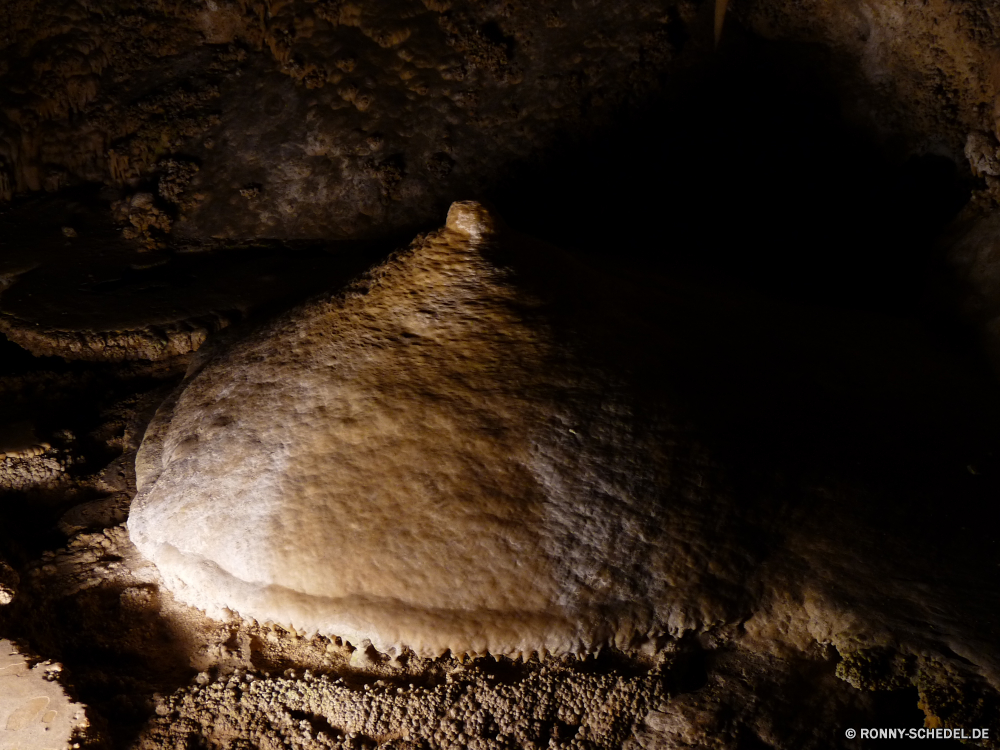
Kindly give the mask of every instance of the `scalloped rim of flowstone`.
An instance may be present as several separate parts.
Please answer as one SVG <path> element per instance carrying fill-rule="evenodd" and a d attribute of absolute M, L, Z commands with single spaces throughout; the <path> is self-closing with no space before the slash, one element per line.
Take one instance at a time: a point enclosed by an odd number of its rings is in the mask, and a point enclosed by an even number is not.
<path fill-rule="evenodd" d="M 214 561 L 150 537 L 146 528 L 149 518 L 138 524 L 136 513 L 145 510 L 145 498 L 163 471 L 161 442 L 169 428 L 174 401 L 183 391 L 183 387 L 160 408 L 159 416 L 151 425 L 136 461 L 150 471 L 134 503 L 129 525 L 131 539 L 142 554 L 157 565 L 167 586 L 179 600 L 222 620 L 236 613 L 243 618 L 274 622 L 271 612 L 279 610 L 286 614 L 279 623 L 302 632 L 335 635 L 356 644 L 368 640 L 378 651 L 387 652 L 405 647 L 425 656 L 437 656 L 447 652 L 525 657 L 533 653 L 588 653 L 607 643 L 626 649 L 665 634 L 666 630 L 678 634 L 699 626 L 686 615 L 678 613 L 660 627 L 654 623 L 651 612 L 641 602 L 608 604 L 586 605 L 564 609 L 500 611 L 483 609 L 439 610 L 371 596 L 355 595 L 328 598 L 302 593 L 280 585 L 246 581 L 225 571 Z M 453 203 L 444 229 L 475 246 L 501 230 L 500 222 L 478 203 Z M 366 294 L 373 278 L 378 280 L 385 267 L 378 266 L 340 293 L 345 299 Z M 212 592 L 227 591 L 224 603 Z"/>

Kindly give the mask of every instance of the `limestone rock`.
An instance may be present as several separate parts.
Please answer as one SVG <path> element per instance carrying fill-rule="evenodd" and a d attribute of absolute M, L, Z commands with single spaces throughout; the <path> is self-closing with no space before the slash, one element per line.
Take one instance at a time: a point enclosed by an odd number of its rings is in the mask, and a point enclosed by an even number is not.
<path fill-rule="evenodd" d="M 136 14 L 130 3 L 116 1 L 97 10 L 73 0 L 15 0 L 0 10 L 0 88 L 23 92 L 0 121 L 0 203 L 19 195 L 91 182 L 124 188 L 119 211 L 124 232 L 142 247 L 154 247 L 168 237 L 359 237 L 426 223 L 453 194 L 496 179 L 503 168 L 543 149 L 564 131 L 581 131 L 609 117 L 624 102 L 639 100 L 681 52 L 680 37 L 687 35 L 684 52 L 709 48 L 710 32 L 697 33 L 695 3 L 658 4 L 647 0 L 584 8 L 565 0 L 544 7 L 521 1 L 499 5 L 463 2 L 320 3 L 298 0 L 278 6 L 260 1 L 156 4 Z M 73 28 L 73 45 L 48 42 Z M 139 18 L 144 32 L 140 44 L 135 42 Z"/>
<path fill-rule="evenodd" d="M 939 153 L 947 150 L 957 162 L 970 146 L 975 158 L 973 166 L 991 175 L 996 165 L 996 143 L 991 132 L 998 132 L 998 93 L 988 41 L 998 21 L 995 12 L 984 4 L 968 15 L 955 14 L 953 0 L 930 0 L 922 14 L 903 12 L 889 5 L 763 0 L 742 8 L 741 23 L 763 37 L 776 40 L 809 40 L 829 53 L 831 69 L 841 66 L 841 85 L 848 93 L 842 101 L 851 118 L 877 132 L 891 132 L 915 145 L 922 142 Z M 941 85 L 926 86 L 931 69 Z M 980 132 L 968 140 L 970 131 Z"/>
<path fill-rule="evenodd" d="M 245 616 L 370 642 L 380 651 L 403 644 L 423 653 L 456 652 L 588 651 L 607 641 L 623 645 L 665 632 L 677 635 L 737 616 L 740 591 L 752 571 L 737 546 L 706 555 L 695 540 L 716 526 L 720 542 L 730 534 L 706 480 L 692 471 L 690 448 L 677 438 L 684 430 L 661 401 L 644 396 L 630 369 L 649 379 L 653 348 L 609 352 L 582 343 L 586 333 L 556 330 L 555 321 L 566 310 L 532 291 L 532 280 L 554 258 L 520 256 L 516 246 L 501 242 L 493 219 L 477 204 L 453 204 L 445 230 L 418 241 L 340 296 L 311 302 L 247 339 L 191 375 L 173 405 L 161 411 L 147 434 L 137 460 L 139 492 L 128 521 L 131 537 L 182 598 L 208 610 L 232 609 Z"/>
<path fill-rule="evenodd" d="M 232 243 L 206 241 L 174 246 L 174 252 L 150 252 L 129 246 L 96 210 L 53 199 L 23 205 L 0 218 L 0 234 L 15 240 L 0 258 L 0 334 L 37 356 L 56 356 L 74 360 L 107 361 L 163 360 L 196 351 L 208 337 L 264 307 L 280 305 L 320 291 L 347 268 L 359 269 L 357 257 L 368 252 L 355 243 L 311 243 L 280 247 L 266 242 Z M 45 214 L 76 225 L 79 236 L 70 243 Z"/>
<path fill-rule="evenodd" d="M 299 679 L 235 674 L 213 681 L 206 679 L 181 689 L 158 706 L 157 714 L 133 746 L 138 750 L 157 750 L 202 742 L 211 746 L 240 746 L 240 741 L 257 747 L 414 749 L 455 747 L 500 750 L 507 748 L 588 748 L 610 750 L 622 747 L 636 719 L 656 690 L 659 673 L 600 674 L 549 661 L 545 667 L 532 662 L 517 674 L 499 677 L 485 661 L 452 671 L 440 684 L 400 686 L 394 682 L 379 680 L 359 687 L 328 675 L 302 675 Z M 289 714 L 305 720 L 288 721 Z"/>
<path fill-rule="evenodd" d="M 21 421 L 4 424 L 0 424 L 0 460 L 7 458 L 29 457 L 42 454 L 52 446 L 41 444 L 35 434 L 34 427 L 29 421 Z"/>
<path fill-rule="evenodd" d="M 312 300 L 214 353 L 207 350 L 152 422 L 137 456 L 137 493 L 128 524 L 131 538 L 179 598 L 217 616 L 228 613 L 370 644 L 382 654 L 406 645 L 420 654 L 591 652 L 606 644 L 652 647 L 693 633 L 711 639 L 738 637 L 752 649 L 779 655 L 832 647 L 845 654 L 872 648 L 960 663 L 970 680 L 994 681 L 1000 664 L 991 634 L 990 506 L 979 501 L 987 487 L 965 468 L 977 451 L 982 476 L 990 476 L 996 399 L 917 325 L 892 318 L 780 306 L 694 292 L 686 286 L 637 281 L 589 272 L 566 254 L 506 230 L 478 204 L 454 204 L 444 230 L 425 236 L 339 293 Z M 959 521 L 943 528 L 925 522 L 946 512 Z"/>

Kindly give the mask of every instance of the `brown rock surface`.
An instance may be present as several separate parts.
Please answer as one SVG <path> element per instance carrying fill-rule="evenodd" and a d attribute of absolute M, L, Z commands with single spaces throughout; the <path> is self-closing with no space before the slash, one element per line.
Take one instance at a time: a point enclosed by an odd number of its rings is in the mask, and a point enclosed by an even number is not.
<path fill-rule="evenodd" d="M 233 619 L 215 623 L 180 603 L 130 543 L 118 513 L 134 490 L 128 467 L 148 413 L 165 393 L 157 387 L 177 364 L 119 365 L 77 363 L 59 373 L 31 372 L 1 380 L 6 424 L 31 423 L 34 438 L 66 446 L 88 459 L 71 467 L 58 493 L 41 498 L 9 489 L 3 493 L 5 557 L 19 579 L 15 598 L 0 610 L 0 627 L 29 639 L 35 651 L 66 664 L 94 725 L 88 741 L 124 748 L 202 744 L 212 747 L 526 747 L 669 747 L 677 744 L 738 749 L 759 741 L 780 748 L 848 746 L 841 733 L 848 726 L 995 726 L 994 565 L 989 506 L 995 487 L 992 387 L 917 320 L 768 303 L 752 296 L 710 293 L 688 284 L 591 273 L 547 247 L 508 234 L 482 269 L 490 274 L 505 251 L 522 273 L 501 277 L 513 293 L 540 302 L 569 353 L 581 338 L 594 342 L 589 365 L 639 384 L 619 368 L 644 345 L 639 361 L 657 362 L 649 404 L 664 401 L 684 417 L 674 478 L 720 510 L 700 525 L 684 526 L 684 557 L 714 576 L 728 555 L 748 562 L 736 571 L 749 585 L 709 593 L 737 616 L 676 639 L 666 635 L 625 653 L 611 648 L 585 658 L 430 660 L 404 649 L 391 658 L 364 644 Z M 205 373 L 245 343 L 202 353 L 195 370 Z M 393 261 L 381 279 L 406 278 L 406 252 Z M 57 521 L 70 540 L 64 545 L 47 530 Z M 57 437 L 69 418 L 79 438 Z M 697 588 L 684 592 L 699 606 L 706 598 Z M 539 331 L 538 316 L 520 322 Z M 410 254 L 436 241 L 425 237 Z"/>
<path fill-rule="evenodd" d="M 324 288 L 368 265 L 373 249 L 359 242 L 302 243 L 290 246 L 273 242 L 226 243 L 215 241 L 175 244 L 170 251 L 152 252 L 124 241 L 100 210 L 79 202 L 51 199 L 23 203 L 0 218 L 3 252 L 0 256 L 0 334 L 36 355 L 95 361 L 162 360 L 196 351 L 210 334 L 242 320 L 256 311 L 282 305 Z M 73 235 L 68 237 L 60 224 L 74 224 Z"/>
<path fill-rule="evenodd" d="M 138 495 L 129 519 L 130 536 L 183 599 L 214 612 L 227 608 L 245 616 L 357 641 L 368 638 L 380 651 L 409 647 L 422 655 L 454 653 L 590 652 L 602 644 L 624 645 L 669 634 L 675 637 L 739 617 L 747 558 L 724 541 L 738 532 L 728 524 L 719 531 L 720 553 L 710 562 L 673 534 L 703 536 L 705 526 L 725 512 L 699 475 L 687 477 L 703 461 L 668 401 L 640 400 L 665 365 L 652 330 L 618 313 L 629 343 L 610 351 L 585 330 L 577 342 L 557 324 L 570 311 L 530 289 L 554 277 L 533 278 L 535 264 L 552 274 L 558 255 L 507 259 L 490 216 L 479 204 L 455 203 L 446 229 L 420 242 L 336 298 L 307 305 L 193 374 L 172 408 L 164 408 L 150 429 L 137 458 Z M 637 369 L 642 393 L 627 379 Z"/>
<path fill-rule="evenodd" d="M 999 736 L 996 499 L 1000 494 L 1000 402 L 971 339 L 997 357 L 1000 140 L 996 122 L 998 11 L 984 0 L 769 0 L 618 2 L 247 0 L 10 0 L 0 3 L 0 330 L 39 358 L 0 337 L 0 638 L 17 643 L 17 664 L 63 663 L 59 687 L 91 722 L 72 740 L 88 750 L 351 748 L 857 748 L 846 727 L 986 727 Z M 353 390 L 380 398 L 331 399 L 383 417 L 337 432 L 307 409 L 290 416 L 279 407 L 310 400 L 282 380 L 248 402 L 273 421 L 259 435 L 368 435 L 367 470 L 341 460 L 339 478 L 370 491 L 408 474 L 410 496 L 430 493 L 432 467 L 460 466 L 464 487 L 511 490 L 524 478 L 528 442 L 498 424 L 541 425 L 537 445 L 596 511 L 569 525 L 597 533 L 551 535 L 551 485 L 519 500 L 500 539 L 553 542 L 527 566 L 539 575 L 499 576 L 513 546 L 484 561 L 467 554 L 473 533 L 506 519 L 454 515 L 461 502 L 399 509 L 373 536 L 417 552 L 444 550 L 425 576 L 357 537 L 377 515 L 368 495 L 328 523 L 290 530 L 326 554 L 352 549 L 351 568 L 382 569 L 349 581 L 425 607 L 430 599 L 544 601 L 597 643 L 613 631 L 637 636 L 583 655 L 428 657 L 358 636 L 351 640 L 189 608 L 131 543 L 124 524 L 136 491 L 134 457 L 148 420 L 193 360 L 188 396 L 255 345 L 270 353 L 269 333 L 311 310 L 352 308 L 356 320 L 321 323 L 318 350 L 335 350 L 377 292 L 398 303 L 393 314 L 368 315 L 366 355 L 331 369 L 368 374 Z M 449 200 L 467 195 L 493 199 L 513 225 L 573 251 L 573 259 L 508 231 L 486 254 L 464 253 L 458 265 L 483 272 L 470 287 L 506 325 L 465 327 L 488 343 L 448 366 L 458 385 L 429 377 L 426 339 L 390 335 L 407 307 L 440 273 L 413 257 L 463 247 L 455 232 L 433 233 L 380 267 L 364 299 L 334 291 L 376 256 L 340 239 L 413 234 L 438 222 Z M 254 418 L 243 404 L 231 424 L 167 404 L 147 444 L 182 435 L 182 412 L 205 440 L 168 466 L 166 479 Z M 471 630 L 529 647 L 540 623 L 475 621 Z M 275 559 L 302 560 L 301 548 L 248 557 L 231 545 L 226 558 L 273 571 Z M 309 461 L 278 474 L 292 491 L 330 470 Z M 269 325 L 246 327 L 319 290 L 329 293 Z M 640 488 L 627 512 L 611 506 L 623 476 Z M 712 6 L 728 5 L 720 46 L 712 50 Z M 587 608 L 614 593 L 645 606 Z M 954 234 L 935 246 L 940 229 L 969 201 Z M 455 639 L 448 627 L 434 629 L 432 654 Z M 551 592 L 570 579 L 577 585 L 560 602 Z M 293 345 L 272 360 L 309 358 Z M 411 617 L 406 627 L 425 634 L 428 618 Z M 548 398 L 571 377 L 572 397 Z M 613 538 L 600 554 L 583 542 Z M 449 564 L 467 565 L 449 586 Z"/>
<path fill-rule="evenodd" d="M 882 139 L 917 150 L 945 153 L 960 161 L 970 135 L 997 145 L 998 61 L 993 39 L 1000 24 L 1000 15 L 990 3 L 938 0 L 917 4 L 896 0 L 868 0 L 830 3 L 819 0 L 746 0 L 733 3 L 733 11 L 746 27 L 766 38 L 819 48 L 843 93 L 847 117 L 879 134 Z"/>
<path fill-rule="evenodd" d="M 804 653 L 826 644 L 852 665 L 873 649 L 901 655 L 904 682 L 950 663 L 969 690 L 995 691 L 1000 667 L 990 628 L 995 548 L 977 530 L 987 512 L 963 464 L 931 466 L 896 452 L 883 466 L 863 457 L 893 444 L 904 454 L 926 438 L 904 437 L 895 421 L 917 404 L 931 432 L 974 407 L 955 399 L 964 375 L 927 333 L 904 321 L 797 313 L 748 302 L 713 305 L 688 292 L 595 281 L 552 250 L 505 232 L 477 204 L 455 204 L 445 230 L 429 235 L 341 294 L 308 303 L 197 367 L 150 427 L 138 460 L 139 494 L 129 519 L 130 535 L 181 598 L 220 616 L 227 607 L 248 617 L 372 644 L 382 652 L 453 653 L 590 652 L 609 642 L 628 649 L 692 637 L 727 637 L 759 653 Z M 920 513 L 934 514 L 947 485 L 961 529 L 921 530 Z M 863 669 L 843 674 L 860 685 L 890 679 Z M 803 396 L 827 406 L 798 418 Z M 844 357 L 846 350 L 867 352 L 863 370 Z"/>
<path fill-rule="evenodd" d="M 330 1 L 213 0 L 209 3 L 114 2 L 99 9 L 79 0 L 6 2 L 0 18 L 0 91 L 5 91 L 0 122 L 0 198 L 94 181 L 121 187 L 120 220 L 141 246 L 156 246 L 167 232 L 198 237 L 355 238 L 427 222 L 456 194 L 495 180 L 503 167 L 540 152 L 568 130 L 587 130 L 623 102 L 641 98 L 678 54 L 698 11 L 695 3 L 602 3 L 582 7 L 568 0 L 542 6 L 524 1 L 478 3 L 407 0 L 373 3 Z"/>

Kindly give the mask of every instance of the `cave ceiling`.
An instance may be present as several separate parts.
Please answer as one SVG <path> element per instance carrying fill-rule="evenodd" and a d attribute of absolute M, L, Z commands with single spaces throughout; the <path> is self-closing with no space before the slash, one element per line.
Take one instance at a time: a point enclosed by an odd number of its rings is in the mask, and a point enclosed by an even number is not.
<path fill-rule="evenodd" d="M 606 120 L 617 106 L 642 98 L 676 57 L 698 8 L 693 3 L 452 3 L 445 0 L 376 3 L 316 2 L 213 2 L 205 3 L 6 3 L 0 76 L 3 104 L 0 126 L 0 191 L 6 197 L 85 183 L 103 183 L 120 201 L 119 214 L 162 211 L 133 232 L 152 245 L 170 231 L 180 238 L 221 237 L 339 238 L 368 236 L 427 222 L 456 196 L 481 189 L 513 163 L 535 157 L 558 138 Z"/>

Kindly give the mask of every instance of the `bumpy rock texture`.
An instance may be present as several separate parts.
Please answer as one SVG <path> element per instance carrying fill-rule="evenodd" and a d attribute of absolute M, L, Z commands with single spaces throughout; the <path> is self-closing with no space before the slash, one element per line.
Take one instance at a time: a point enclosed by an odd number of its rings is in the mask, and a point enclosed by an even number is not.
<path fill-rule="evenodd" d="M 0 198 L 88 183 L 112 186 L 113 213 L 128 235 L 143 247 L 156 248 L 169 236 L 356 237 L 429 221 L 450 200 L 493 182 L 505 167 L 541 153 L 565 134 L 583 132 L 659 87 L 662 73 L 682 69 L 711 51 L 713 3 L 677 2 L 577 3 L 473 2 L 438 0 L 353 3 L 342 0 L 214 0 L 202 3 L 117 1 L 97 8 L 80 0 L 15 0 L 0 10 L 0 92 Z M 995 38 L 1000 19 L 987 3 L 941 0 L 919 5 L 898 0 L 833 3 L 780 0 L 733 0 L 722 48 L 740 34 L 738 23 L 762 37 L 798 45 L 805 57 L 818 58 L 841 90 L 848 116 L 904 153 L 929 151 L 971 160 L 976 173 L 997 177 Z"/>
<path fill-rule="evenodd" d="M 136 464 L 140 490 L 129 521 L 132 538 L 189 602 L 215 610 L 228 607 L 244 616 L 374 643 L 381 651 L 408 646 L 420 653 L 590 652 L 597 646 L 695 630 L 737 616 L 726 595 L 746 585 L 745 557 L 725 542 L 734 531 L 721 529 L 713 561 L 688 546 L 687 537 L 704 538 L 722 511 L 705 482 L 691 481 L 682 427 L 660 400 L 637 400 L 629 369 L 647 385 L 658 375 L 656 361 L 623 349 L 614 363 L 586 331 L 566 339 L 552 318 L 568 311 L 529 289 L 538 263 L 551 273 L 559 257 L 507 257 L 489 215 L 479 204 L 455 203 L 444 231 L 422 240 L 339 297 L 307 305 L 198 371 L 148 432 Z"/>
<path fill-rule="evenodd" d="M 453 2 L 442 0 L 353 3 L 340 0 L 212 0 L 208 2 L 118 2 L 98 8 L 78 0 L 16 0 L 0 10 L 0 89 L 4 96 L 0 127 L 0 200 L 28 191 L 51 190 L 90 181 L 122 188 L 113 210 L 128 234 L 146 247 L 156 247 L 170 231 L 186 236 L 355 237 L 426 222 L 456 195 L 494 179 L 502 166 L 539 153 L 561 133 L 606 118 L 618 104 L 642 96 L 672 60 L 698 10 L 696 3 L 605 3 Z"/>
<path fill-rule="evenodd" d="M 234 737 L 243 737 L 260 747 L 327 748 L 356 748 L 361 747 L 412 748 L 429 741 L 435 745 L 491 750 L 509 747 L 615 748 L 627 740 L 638 717 L 646 714 L 649 703 L 664 695 L 661 669 L 656 668 L 631 674 L 609 668 L 609 674 L 593 674 L 562 664 L 520 669 L 518 676 L 504 675 L 495 663 L 482 662 L 468 668 L 456 667 L 446 674 L 439 684 L 402 687 L 384 680 L 350 684 L 339 678 L 308 675 L 299 680 L 261 678 L 252 674 L 236 674 L 225 680 L 179 692 L 156 709 L 160 718 L 149 727 L 139 747 L 144 749 L 173 744 L 201 736 L 221 744 Z"/>
<path fill-rule="evenodd" d="M 335 748 L 782 748 L 851 747 L 845 727 L 987 727 L 1000 737 L 995 515 L 1000 488 L 1000 402 L 962 331 L 923 295 L 922 280 L 947 278 L 929 239 L 973 195 L 946 248 L 959 271 L 952 298 L 999 361 L 997 9 L 982 0 L 731 0 L 719 50 L 712 49 L 712 1 L 208 0 L 10 0 L 0 3 L 0 333 L 46 359 L 0 341 L 0 634 L 63 672 L 14 654 L 3 664 L 46 686 L 16 706 L 0 684 L 0 730 L 36 732 L 48 725 L 36 699 L 65 691 L 91 722 L 74 740 L 90 748 L 262 750 Z M 303 551 L 274 541 L 330 535 L 316 557 L 352 550 L 350 587 L 390 593 L 396 622 L 427 643 L 361 622 L 353 641 L 227 616 L 230 593 L 196 570 L 217 621 L 176 600 L 190 557 L 164 579 L 130 542 L 125 523 L 136 488 L 133 458 L 147 423 L 203 342 L 210 346 L 156 422 L 140 465 L 144 501 L 191 466 L 263 455 L 212 449 L 248 424 L 244 408 L 222 404 L 198 425 L 196 398 L 225 392 L 223 373 L 258 346 L 268 356 L 245 369 L 255 377 L 304 363 L 308 337 L 274 355 L 269 339 L 309 321 L 324 353 L 365 341 L 379 346 L 330 370 L 367 377 L 332 393 L 325 375 L 298 392 L 275 376 L 265 395 L 238 373 L 232 393 L 254 393 L 264 457 L 301 457 L 264 475 L 300 501 L 319 475 L 364 488 L 312 527 L 249 519 L 271 556 L 227 542 L 225 560 L 271 575 L 295 565 L 315 584 Z M 559 253 L 508 233 L 470 251 L 467 227 L 426 236 L 344 294 L 324 297 L 240 341 L 234 327 L 352 278 L 376 258 L 337 238 L 410 236 L 438 221 L 451 199 L 487 195 L 520 227 L 607 260 L 608 270 L 593 275 Z M 446 505 L 404 507 L 378 529 L 370 525 L 397 484 L 414 498 L 466 485 L 494 515 L 471 512 L 457 491 Z M 618 635 L 618 645 L 582 656 L 431 658 L 392 645 L 410 639 L 430 655 L 449 645 L 507 653 L 563 645 L 588 652 Z M 491 598 L 550 611 L 509 625 L 427 608 L 434 602 L 484 604 Z M 431 308 L 476 357 L 446 357 L 447 385 L 429 378 Z M 712 284 L 747 278 L 772 300 L 658 277 L 688 260 Z M 332 444 L 366 461 L 322 466 L 313 458 Z M 432 559 L 429 575 L 414 575 L 393 549 Z M 319 401 L 335 408 L 274 416 L 280 404 Z M 372 321 L 370 298 L 392 301 L 391 326 Z M 341 608 L 284 594 L 312 616 Z M 571 498 L 593 501 L 568 521 L 544 509 L 580 509 Z M 504 569 L 532 544 L 530 571 Z M 353 311 L 351 320 L 323 323 L 322 310 Z M 441 258 L 479 277 L 446 277 Z M 392 408 L 404 396 L 427 420 Z M 477 548 L 474 531 L 503 527 Z M 400 322 L 422 294 L 432 302 Z M 469 581 L 447 579 L 452 562 Z"/>
<path fill-rule="evenodd" d="M 478 203 L 458 203 L 442 231 L 428 235 L 339 295 L 306 304 L 196 367 L 149 428 L 137 461 L 139 491 L 129 519 L 130 536 L 181 599 L 218 615 L 227 608 L 248 617 L 340 637 L 384 652 L 526 654 L 531 652 L 588 653 L 607 643 L 633 649 L 738 626 L 745 642 L 763 650 L 833 644 L 845 656 L 883 647 L 928 659 L 959 653 L 972 682 L 997 684 L 1000 662 L 988 631 L 990 600 L 924 578 L 960 539 L 935 539 L 922 560 L 902 551 L 920 535 L 899 537 L 900 552 L 888 554 L 893 499 L 909 495 L 911 506 L 938 502 L 887 465 L 856 469 L 841 435 L 818 435 L 792 449 L 781 435 L 783 389 L 819 388 L 840 409 L 860 378 L 889 402 L 925 402 L 925 417 L 967 406 L 926 402 L 932 391 L 961 374 L 927 366 L 945 358 L 931 338 L 896 322 L 799 320 L 789 331 L 786 311 L 700 308 L 683 294 L 595 280 L 556 251 L 505 232 Z M 993 555 L 988 547 L 950 562 L 952 576 L 993 589 L 976 559 Z M 721 384 L 738 361 L 746 381 L 768 383 L 760 392 L 739 395 L 757 406 L 732 406 L 733 386 Z M 841 360 L 847 330 L 851 348 L 877 352 L 863 374 Z M 956 506 L 969 525 L 980 512 L 967 497 Z M 791 361 L 760 333 L 777 329 Z M 907 372 L 913 391 L 900 392 L 897 367 Z M 887 517 L 860 510 L 869 504 Z"/>
<path fill-rule="evenodd" d="M 803 45 L 814 45 L 815 54 L 822 54 L 845 96 L 843 102 L 848 118 L 878 133 L 884 141 L 895 140 L 897 146 L 947 154 L 962 162 L 967 143 L 978 156 L 974 165 L 992 163 L 996 156 L 982 152 L 985 147 L 996 148 L 998 107 L 997 55 L 992 41 L 1000 24 L 1000 15 L 990 3 L 944 0 L 914 3 L 903 0 L 867 0 L 831 3 L 820 0 L 738 0 L 731 5 L 741 22 L 763 37 Z M 991 166 L 981 170 L 992 174 Z"/>
<path fill-rule="evenodd" d="M 36 360 L 7 344 L 3 365 L 29 368 L 0 378 L 0 419 L 13 466 L 45 466 L 52 457 L 66 457 L 55 483 L 1 487 L 0 565 L 0 634 L 23 639 L 45 658 L 61 662 L 92 723 L 86 740 L 96 747 L 320 748 L 325 747 L 668 747 L 679 744 L 736 750 L 762 742 L 779 749 L 844 747 L 847 726 L 997 726 L 994 614 L 996 553 L 992 510 L 998 488 L 996 386 L 920 320 L 780 304 L 728 291 L 722 294 L 654 277 L 588 272 L 558 252 L 508 233 L 469 253 L 467 233 L 448 231 L 424 238 L 352 290 L 361 297 L 328 296 L 303 309 L 356 309 L 356 318 L 343 324 L 385 344 L 354 364 L 357 372 L 430 343 L 352 324 L 365 320 L 365 298 L 384 293 L 402 310 L 411 305 L 390 280 L 407 277 L 408 258 L 458 252 L 457 264 L 482 269 L 467 290 L 508 290 L 510 300 L 525 300 L 510 332 L 534 332 L 537 348 L 590 373 L 617 373 L 613 395 L 663 407 L 676 426 L 667 484 L 674 510 L 687 509 L 677 563 L 714 584 L 735 570 L 745 587 L 688 592 L 692 609 L 716 602 L 723 619 L 677 638 L 669 634 L 583 658 L 430 660 L 404 649 L 390 656 L 370 646 L 261 623 L 211 620 L 177 602 L 155 568 L 140 557 L 123 526 L 135 488 L 131 461 L 148 419 L 186 367 L 184 359 L 157 363 L 62 363 Z M 606 436 L 592 429 L 608 416 L 600 412 L 583 424 L 559 422 L 548 434 L 567 461 Z M 190 383 L 267 335 L 260 332 L 199 354 Z M 593 590 L 642 577 L 641 564 L 593 579 Z M 559 412 L 567 413 L 594 388 L 584 379 Z M 150 433 L 151 444 L 170 431 L 169 404 Z M 342 537 L 365 517 L 356 511 L 336 519 Z M 474 398 L 493 405 L 512 390 L 503 384 Z M 675 529 L 642 529 L 654 543 L 669 541 Z M 629 418 L 640 429 L 656 415 L 640 410 Z M 519 362 L 507 356 L 494 368 L 517 374 Z M 491 372 L 472 368 L 464 381 L 483 382 Z M 688 498 L 706 502 L 713 515 L 706 520 Z M 387 455 L 377 462 L 375 477 L 393 470 Z M 19 455 L 25 447 L 52 445 L 40 456 Z M 228 427 L 213 421 L 203 430 L 206 439 Z M 395 374 L 411 384 L 422 375 L 399 369 Z M 448 542 L 459 550 L 469 535 L 451 534 Z M 438 424 L 416 424 L 412 435 L 423 436 Z M 561 367 L 533 376 L 543 380 L 567 372 Z M 272 362 L 299 356 L 286 346 Z M 506 340 L 500 330 L 486 339 L 498 345 Z M 544 527 L 538 514 L 524 533 Z M 495 429 L 486 443 L 509 439 Z M 581 362 L 579 342 L 591 343 Z"/>
<path fill-rule="evenodd" d="M 124 239 L 98 205 L 92 202 L 28 200 L 0 218 L 0 334 L 38 356 L 59 356 L 67 359 L 99 361 L 162 360 L 196 351 L 208 336 L 264 308 L 285 303 L 316 292 L 369 265 L 370 250 L 360 243 L 338 242 L 287 244 L 264 241 L 225 243 L 214 241 L 175 243 L 169 251 L 154 251 Z"/>

